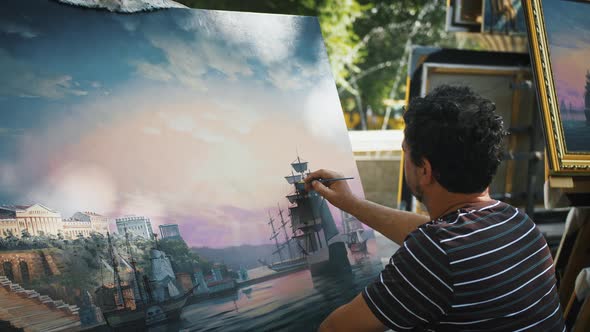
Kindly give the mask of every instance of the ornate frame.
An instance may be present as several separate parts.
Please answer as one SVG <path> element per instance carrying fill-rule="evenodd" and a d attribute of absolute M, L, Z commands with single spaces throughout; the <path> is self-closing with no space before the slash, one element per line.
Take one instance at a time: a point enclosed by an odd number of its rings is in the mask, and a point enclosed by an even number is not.
<path fill-rule="evenodd" d="M 549 52 L 549 45 L 545 28 L 544 14 L 541 0 L 522 1 L 524 7 L 527 26 L 533 71 L 535 78 L 539 103 L 542 115 L 550 174 L 558 175 L 590 175 L 590 152 L 571 152 L 567 151 L 561 116 L 558 103 Z"/>

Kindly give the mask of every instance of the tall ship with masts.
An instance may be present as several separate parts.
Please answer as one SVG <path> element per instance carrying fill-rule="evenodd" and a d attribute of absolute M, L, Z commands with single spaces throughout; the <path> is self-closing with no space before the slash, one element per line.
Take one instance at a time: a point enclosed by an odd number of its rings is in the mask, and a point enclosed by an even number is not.
<path fill-rule="evenodd" d="M 367 235 L 363 227 L 361 222 L 353 216 L 341 210 L 342 222 L 342 226 L 345 242 L 350 251 L 354 253 L 359 252 L 367 252 Z"/>
<path fill-rule="evenodd" d="M 110 264 L 107 265 L 113 273 L 113 284 L 104 284 L 95 291 L 99 306 L 108 325 L 117 330 L 124 330 L 128 328 L 139 329 L 179 319 L 182 308 L 195 288 L 181 294 L 175 284 L 175 275 L 169 259 L 165 253 L 155 248 L 150 251 L 150 258 L 152 262 L 150 275 L 140 273 L 136 266 L 136 262 L 133 256 L 126 228 L 125 235 L 128 259 L 119 253 L 112 243 L 110 233 L 107 233 L 108 249 Z M 129 272 L 126 279 L 121 277 L 121 265 L 125 265 Z"/>
<path fill-rule="evenodd" d="M 314 191 L 306 192 L 303 178 L 309 174 L 308 163 L 297 156 L 296 160 L 291 163 L 292 170 L 290 175 L 284 177 L 288 183 L 293 185 L 292 192 L 286 196 L 290 204 L 289 209 L 289 215 L 294 233 L 294 237 L 301 247 L 312 275 L 339 274 L 350 272 L 351 268 L 345 244 L 337 228 L 328 206 L 327 201 Z"/>
<path fill-rule="evenodd" d="M 275 227 L 275 221 L 269 211 L 269 220 L 268 224 L 271 228 L 272 232 L 270 239 L 275 242 L 276 249 L 272 254 L 272 256 L 278 258 L 270 263 L 259 259 L 260 263 L 277 272 L 298 271 L 308 267 L 305 251 L 301 245 L 292 237 L 289 236 L 287 231 L 288 221 L 284 219 L 283 211 L 278 204 L 278 210 L 280 218 L 280 223 L 278 227 Z M 282 233 L 284 236 L 284 242 L 280 242 L 279 238 Z M 294 243 L 298 248 L 293 248 Z"/>

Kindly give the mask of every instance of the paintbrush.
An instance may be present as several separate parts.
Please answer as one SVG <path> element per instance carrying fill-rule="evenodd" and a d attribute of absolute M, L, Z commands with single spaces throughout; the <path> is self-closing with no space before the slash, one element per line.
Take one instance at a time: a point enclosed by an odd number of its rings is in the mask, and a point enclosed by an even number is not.
<path fill-rule="evenodd" d="M 313 179 L 311 182 L 315 181 L 319 181 L 321 183 L 325 185 L 327 185 L 333 182 L 345 180 L 350 180 L 355 178 L 353 177 L 345 177 L 341 178 L 332 178 L 328 179 L 318 178 Z"/>
<path fill-rule="evenodd" d="M 313 179 L 320 182 L 321 183 L 325 185 L 336 181 L 349 180 L 354 179 L 354 177 L 345 177 L 341 178 L 337 178 L 323 179 L 321 178 L 317 179 Z"/>

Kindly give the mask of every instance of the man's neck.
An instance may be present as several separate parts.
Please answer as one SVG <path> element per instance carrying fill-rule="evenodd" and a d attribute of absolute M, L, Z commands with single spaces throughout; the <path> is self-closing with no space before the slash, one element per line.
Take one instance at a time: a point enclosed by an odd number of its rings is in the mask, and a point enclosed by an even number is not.
<path fill-rule="evenodd" d="M 437 219 L 451 212 L 468 205 L 492 200 L 487 190 L 483 192 L 471 194 L 453 193 L 449 192 L 442 188 L 438 192 L 428 196 L 433 198 L 428 200 L 425 196 L 424 203 L 429 213 L 431 220 Z"/>

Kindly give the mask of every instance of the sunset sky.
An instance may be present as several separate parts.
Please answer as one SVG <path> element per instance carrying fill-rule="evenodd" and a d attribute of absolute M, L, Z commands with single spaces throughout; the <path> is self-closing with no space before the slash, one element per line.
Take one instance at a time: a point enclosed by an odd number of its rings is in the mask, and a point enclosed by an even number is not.
<path fill-rule="evenodd" d="M 356 178 L 351 184 L 358 195 L 363 195 L 318 23 L 316 18 L 175 9 L 146 14 L 120 15 L 90 10 L 82 10 L 46 1 L 4 0 L 0 13 L 0 188 L 0 204 L 41 203 L 62 213 L 64 219 L 77 211 L 93 211 L 112 218 L 130 214 L 150 217 L 155 228 L 162 223 L 178 223 L 183 237 L 190 246 L 224 247 L 232 245 L 269 243 L 268 210 L 276 215 L 277 202 L 285 210 L 290 187 L 282 177 L 291 173 L 290 163 L 299 155 L 313 168 L 330 168 Z"/>
<path fill-rule="evenodd" d="M 588 18 L 590 14 L 590 3 L 583 3 L 560 0 L 544 0 L 542 3 L 546 29 L 550 47 L 550 54 L 559 104 L 564 100 L 567 106 L 571 103 L 575 110 L 584 111 L 584 96 L 585 76 L 590 67 L 590 22 Z"/>

